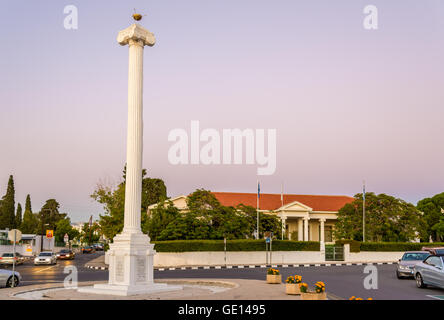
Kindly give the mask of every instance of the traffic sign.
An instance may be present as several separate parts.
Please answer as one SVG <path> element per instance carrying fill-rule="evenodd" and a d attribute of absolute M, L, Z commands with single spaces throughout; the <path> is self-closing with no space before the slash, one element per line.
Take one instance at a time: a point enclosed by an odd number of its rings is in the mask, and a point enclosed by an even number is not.
<path fill-rule="evenodd" d="M 16 229 L 13 229 L 8 232 L 8 238 L 10 241 L 14 241 L 17 242 L 21 240 L 22 236 L 22 234 L 20 230 Z"/>
<path fill-rule="evenodd" d="M 54 236 L 53 231 L 53 230 L 46 230 L 46 238 L 53 238 L 53 234 Z"/>

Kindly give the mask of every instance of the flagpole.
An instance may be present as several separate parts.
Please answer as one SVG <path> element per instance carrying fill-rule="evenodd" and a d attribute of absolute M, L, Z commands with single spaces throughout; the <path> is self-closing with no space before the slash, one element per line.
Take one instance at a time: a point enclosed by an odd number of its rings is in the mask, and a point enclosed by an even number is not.
<path fill-rule="evenodd" d="M 363 242 L 365 242 L 365 179 L 363 182 Z"/>
<path fill-rule="evenodd" d="M 259 237 L 259 207 L 260 187 L 258 179 L 257 181 L 257 185 L 258 189 L 257 194 L 257 231 L 256 238 L 258 241 Z"/>
<path fill-rule="evenodd" d="M 281 224 L 282 228 L 281 233 L 282 233 L 281 238 L 281 240 L 284 240 L 284 223 L 282 217 L 283 219 L 283 213 L 281 210 Z M 281 184 L 281 206 L 282 208 L 284 204 L 283 197 L 283 181 Z"/>

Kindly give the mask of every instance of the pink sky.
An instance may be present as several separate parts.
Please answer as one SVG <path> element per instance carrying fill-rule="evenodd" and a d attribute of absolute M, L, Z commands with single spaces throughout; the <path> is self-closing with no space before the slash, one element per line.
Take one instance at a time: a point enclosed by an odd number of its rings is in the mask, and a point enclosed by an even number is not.
<path fill-rule="evenodd" d="M 16 200 L 23 204 L 29 192 L 36 212 L 48 198 L 56 198 L 75 221 L 85 221 L 91 213 L 96 217 L 103 211 L 89 197 L 98 181 L 118 183 L 126 156 L 127 75 L 128 48 L 119 46 L 116 41 L 117 32 L 127 27 L 134 7 L 147 14 L 141 24 L 157 35 L 157 45 L 145 49 L 144 116 L 144 166 L 152 177 L 162 178 L 166 182 L 169 197 L 188 193 L 199 187 L 215 191 L 256 192 L 256 165 L 206 166 L 201 165 L 175 166 L 168 163 L 168 133 L 175 128 L 189 129 L 191 120 L 199 120 L 201 127 L 219 130 L 234 128 L 277 129 L 277 168 L 274 175 L 260 177 L 262 193 L 279 193 L 283 182 L 285 193 L 353 195 L 361 191 L 363 179 L 367 181 L 367 191 L 390 194 L 415 203 L 420 199 L 443 191 L 444 174 L 442 164 L 444 158 L 443 109 L 444 6 L 438 1 L 371 1 L 379 10 L 379 31 L 369 31 L 362 28 L 364 1 L 337 1 L 333 8 L 330 1 L 224 1 L 212 2 L 200 0 L 185 2 L 177 0 L 165 2 L 129 1 L 110 4 L 106 1 L 70 1 L 79 8 L 79 29 L 68 31 L 63 28 L 63 5 L 57 1 L 30 3 L 19 1 L 3 1 L 0 5 L 0 19 L 7 26 L 0 29 L 2 42 L 0 84 L 0 195 L 5 193 L 9 173 L 15 176 Z"/>

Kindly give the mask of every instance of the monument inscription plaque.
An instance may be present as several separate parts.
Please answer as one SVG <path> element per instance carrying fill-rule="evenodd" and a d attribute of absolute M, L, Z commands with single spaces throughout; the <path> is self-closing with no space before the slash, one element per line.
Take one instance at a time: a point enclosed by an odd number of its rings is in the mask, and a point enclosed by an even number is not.
<path fill-rule="evenodd" d="M 116 263 L 115 268 L 116 266 L 115 277 L 116 281 L 121 282 L 125 281 L 124 280 L 124 257 L 122 256 L 116 256 Z"/>
<path fill-rule="evenodd" d="M 142 256 L 143 257 L 137 257 L 136 264 L 137 271 L 136 272 L 137 281 L 144 282 L 146 281 L 146 258 Z"/>

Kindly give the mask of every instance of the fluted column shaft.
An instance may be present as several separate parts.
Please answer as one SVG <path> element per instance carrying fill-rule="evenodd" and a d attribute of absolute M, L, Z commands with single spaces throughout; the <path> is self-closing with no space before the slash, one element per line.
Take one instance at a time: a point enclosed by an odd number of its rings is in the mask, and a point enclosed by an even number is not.
<path fill-rule="evenodd" d="M 303 219 L 304 221 L 304 241 L 309 241 L 309 218 L 305 218 Z"/>
<path fill-rule="evenodd" d="M 136 40 L 129 40 L 129 64 L 128 87 L 128 114 L 127 149 L 126 183 L 125 196 L 124 227 L 124 232 L 136 233 L 141 231 L 141 204 L 142 182 L 143 127 L 143 55 L 144 47 L 143 42 Z"/>

